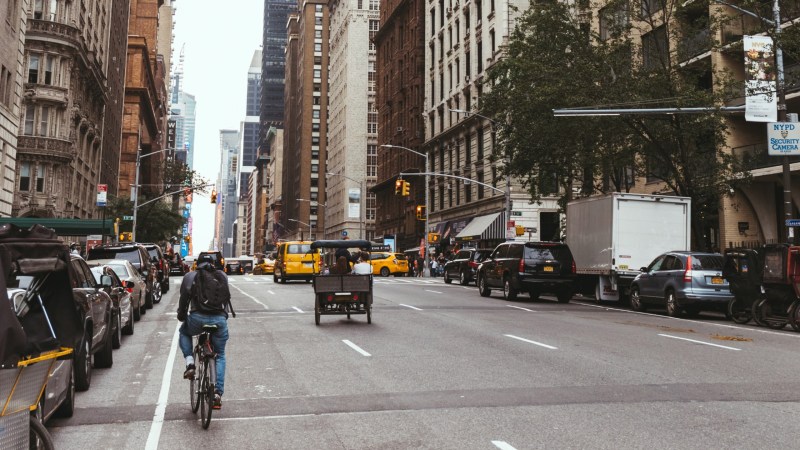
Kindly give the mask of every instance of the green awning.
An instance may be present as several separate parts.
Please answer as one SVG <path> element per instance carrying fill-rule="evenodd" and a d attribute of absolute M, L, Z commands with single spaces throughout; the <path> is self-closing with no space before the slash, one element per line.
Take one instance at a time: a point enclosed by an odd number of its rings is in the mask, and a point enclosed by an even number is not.
<path fill-rule="evenodd" d="M 26 229 L 36 224 L 39 224 L 53 229 L 60 236 L 113 235 L 113 229 L 114 219 L 105 219 L 105 228 L 102 219 L 64 219 L 42 218 L 16 218 L 0 217 L 0 225 L 10 223 Z"/>

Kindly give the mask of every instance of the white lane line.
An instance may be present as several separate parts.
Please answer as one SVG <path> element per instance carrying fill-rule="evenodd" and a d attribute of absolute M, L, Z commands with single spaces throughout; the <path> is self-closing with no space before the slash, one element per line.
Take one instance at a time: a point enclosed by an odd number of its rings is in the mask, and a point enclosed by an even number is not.
<path fill-rule="evenodd" d="M 179 338 L 179 328 L 181 324 L 179 322 L 176 326 L 171 344 L 171 348 L 162 378 L 162 383 L 152 423 L 145 447 L 146 450 L 156 450 L 158 447 L 158 443 L 163 425 L 165 412 L 168 400 L 170 385 L 170 379 L 172 374 Z"/>
<path fill-rule="evenodd" d="M 442 292 L 426 289 L 424 289 L 424 291 L 438 294 L 442 294 Z"/>
<path fill-rule="evenodd" d="M 686 338 L 675 336 L 664 334 L 658 334 L 659 336 L 676 339 L 695 343 L 700 344 L 712 346 L 725 349 L 739 351 L 742 349 L 720 345 Z"/>
<path fill-rule="evenodd" d="M 372 356 L 367 352 L 365 351 L 355 344 L 348 340 L 342 340 L 342 342 L 343 342 L 350 347 L 364 356 L 368 356 L 366 357 Z"/>
<path fill-rule="evenodd" d="M 513 335 L 507 334 L 504 335 L 504 336 L 518 340 L 529 343 L 546 348 L 553 350 L 557 350 L 557 347 L 552 346 L 538 342 L 519 337 Z"/>
<path fill-rule="evenodd" d="M 537 312 L 535 311 L 530 309 L 517 306 L 511 305 L 505 305 L 508 307 L 522 310 L 530 312 Z"/>
<path fill-rule="evenodd" d="M 266 291 L 271 295 L 275 295 L 275 293 L 271 290 Z"/>
<path fill-rule="evenodd" d="M 295 306 L 293 306 L 291 307 L 297 311 L 297 312 L 302 313 L 304 313 L 302 312 L 304 311 L 299 308 Z"/>
<path fill-rule="evenodd" d="M 491 441 L 493 445 L 502 450 L 516 450 L 515 448 L 504 441 L 500 441 L 494 440 L 496 441 Z"/>
<path fill-rule="evenodd" d="M 403 306 L 412 309 L 420 311 L 422 311 L 422 309 L 409 305 L 405 304 L 400 304 L 398 305 Z"/>
<path fill-rule="evenodd" d="M 240 288 L 237 286 L 232 286 L 244 295 L 248 297 L 257 303 L 264 307 L 264 309 L 269 309 L 269 307 L 254 297 L 246 293 Z"/>

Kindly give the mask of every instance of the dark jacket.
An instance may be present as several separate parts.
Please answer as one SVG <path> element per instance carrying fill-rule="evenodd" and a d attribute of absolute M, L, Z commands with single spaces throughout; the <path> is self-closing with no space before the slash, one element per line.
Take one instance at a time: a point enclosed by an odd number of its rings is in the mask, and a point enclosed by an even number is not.
<path fill-rule="evenodd" d="M 208 263 L 203 263 L 198 266 L 196 271 L 189 272 L 183 278 L 180 290 L 180 297 L 178 311 L 178 319 L 182 321 L 186 318 L 187 312 L 197 312 L 208 315 L 223 315 L 227 318 L 230 305 L 229 301 L 223 311 L 209 309 L 193 296 L 191 291 L 197 277 L 201 270 L 208 270 L 217 271 L 214 267 Z M 230 298 L 230 294 L 227 277 L 222 271 L 221 273 L 225 288 L 228 292 L 227 298 Z"/>

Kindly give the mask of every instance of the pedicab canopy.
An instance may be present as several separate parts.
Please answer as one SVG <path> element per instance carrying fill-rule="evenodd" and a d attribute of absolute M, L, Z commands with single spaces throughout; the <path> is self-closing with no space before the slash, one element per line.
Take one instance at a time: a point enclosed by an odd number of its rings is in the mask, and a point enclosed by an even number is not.
<path fill-rule="evenodd" d="M 371 242 L 367 240 L 318 240 L 311 243 L 311 250 L 315 250 L 323 248 L 360 248 L 369 251 L 372 246 Z"/>
<path fill-rule="evenodd" d="M 83 317 L 73 297 L 72 286 L 69 275 L 70 256 L 68 246 L 57 237 L 54 230 L 38 225 L 23 229 L 11 224 L 0 225 L 0 269 L 2 273 L 0 288 L 0 316 L 3 326 L 14 321 L 20 324 L 25 333 L 25 342 L 7 341 L 4 328 L 0 328 L 3 339 L 0 343 L 0 356 L 4 356 L 1 363 L 18 360 L 20 356 L 35 355 L 43 351 L 62 347 L 75 347 L 83 335 Z M 24 292 L 9 299 L 8 288 Z"/>

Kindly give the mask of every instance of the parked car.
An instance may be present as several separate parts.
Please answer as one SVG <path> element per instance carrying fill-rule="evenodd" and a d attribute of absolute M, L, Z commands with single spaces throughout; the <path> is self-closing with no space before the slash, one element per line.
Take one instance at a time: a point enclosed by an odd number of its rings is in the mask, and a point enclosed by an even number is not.
<path fill-rule="evenodd" d="M 123 259 L 129 261 L 135 267 L 146 284 L 145 301 L 145 307 L 149 309 L 152 308 L 154 303 L 158 303 L 161 299 L 162 293 L 161 289 L 155 289 L 157 283 L 156 278 L 156 271 L 151 262 L 148 251 L 143 245 L 136 243 L 128 244 L 108 245 L 95 247 L 89 250 L 87 260 Z"/>
<path fill-rule="evenodd" d="M 95 265 L 90 268 L 95 278 L 95 282 L 108 294 L 112 301 L 112 320 L 111 324 L 112 340 L 112 348 L 116 349 L 120 348 L 122 341 L 122 335 L 132 335 L 134 331 L 133 303 L 131 297 L 131 292 L 126 289 L 128 282 L 123 282 L 111 267 L 106 265 Z"/>
<path fill-rule="evenodd" d="M 458 251 L 453 258 L 444 264 L 443 275 L 445 283 L 452 283 L 452 279 L 458 279 L 461 285 L 466 285 L 471 281 L 475 280 L 479 265 L 492 253 L 492 249 L 484 249 L 466 248 Z"/>
<path fill-rule="evenodd" d="M 669 316 L 678 316 L 684 311 L 693 315 L 703 310 L 715 310 L 724 311 L 733 296 L 730 292 L 728 281 L 722 276 L 723 256 L 718 253 L 677 251 L 665 253 L 657 257 L 646 267 L 641 268 L 641 273 L 635 277 L 631 287 L 631 308 L 640 312 L 651 306 L 665 307 Z"/>
<path fill-rule="evenodd" d="M 536 300 L 543 293 L 554 293 L 561 304 L 569 302 L 574 292 L 575 264 L 571 251 L 566 244 L 555 242 L 507 242 L 498 245 L 489 257 L 485 259 L 478 269 L 477 281 L 480 295 L 486 297 L 490 296 L 492 288 L 501 288 L 505 299 L 514 300 L 520 292 L 527 292 L 532 300 Z"/>
<path fill-rule="evenodd" d="M 384 277 L 387 277 L 391 275 L 400 276 L 405 276 L 408 272 L 408 263 L 407 259 L 401 259 L 396 256 L 396 254 L 387 252 L 370 252 L 370 259 L 374 275 L 380 275 Z"/>
<path fill-rule="evenodd" d="M 123 283 L 126 291 L 130 293 L 133 316 L 135 321 L 139 321 L 142 315 L 146 313 L 145 300 L 147 289 L 146 283 L 134 266 L 128 260 L 91 260 L 87 262 L 90 266 L 97 265 L 107 266 L 111 268 Z"/>
<path fill-rule="evenodd" d="M 170 273 L 169 266 L 169 261 L 159 245 L 150 243 L 143 243 L 143 245 L 147 251 L 151 262 L 156 271 L 155 278 L 161 289 L 161 294 L 166 293 L 169 289 L 169 277 Z M 157 300 L 155 298 L 153 303 L 158 303 L 162 297 L 160 295 Z"/>
<path fill-rule="evenodd" d="M 170 269 L 169 268 L 170 275 L 176 275 L 181 276 L 185 275 L 186 271 L 186 265 L 184 260 L 178 253 L 173 253 L 172 257 L 169 261 L 169 265 Z"/>
<path fill-rule="evenodd" d="M 224 272 L 229 275 L 243 275 L 245 272 L 244 267 L 239 259 L 228 258 L 225 262 L 225 267 Z"/>

